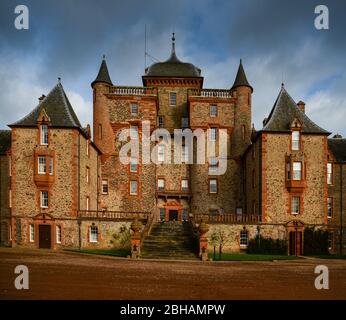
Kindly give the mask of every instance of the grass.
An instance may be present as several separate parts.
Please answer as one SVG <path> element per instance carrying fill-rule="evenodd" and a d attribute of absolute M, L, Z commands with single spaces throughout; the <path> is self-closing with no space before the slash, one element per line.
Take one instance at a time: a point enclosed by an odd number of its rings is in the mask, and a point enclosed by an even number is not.
<path fill-rule="evenodd" d="M 299 259 L 301 258 L 295 256 L 281 255 L 274 255 L 256 254 L 234 253 L 222 253 L 222 261 L 263 261 L 284 260 L 292 260 Z M 208 253 L 209 258 L 213 259 L 213 253 Z M 215 261 L 219 261 L 219 256 L 217 253 Z"/>
<path fill-rule="evenodd" d="M 131 254 L 131 253 L 129 249 L 80 249 L 82 250 L 74 249 L 66 249 L 66 251 L 70 251 L 73 252 L 90 254 L 101 255 L 113 256 L 122 257 L 126 257 Z"/>

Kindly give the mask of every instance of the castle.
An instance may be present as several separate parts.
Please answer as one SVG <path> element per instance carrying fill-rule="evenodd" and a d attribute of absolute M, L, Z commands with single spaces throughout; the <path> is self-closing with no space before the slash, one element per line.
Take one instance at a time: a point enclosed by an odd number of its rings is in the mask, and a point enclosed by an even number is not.
<path fill-rule="evenodd" d="M 141 247 L 159 221 L 185 222 L 197 227 L 204 220 L 210 227 L 205 239 L 217 228 L 221 227 L 229 233 L 229 251 L 240 251 L 246 248 L 249 240 L 259 234 L 276 239 L 286 239 L 288 246 L 288 254 L 303 254 L 303 229 L 311 226 L 328 230 L 330 252 L 341 252 L 346 244 L 344 211 L 346 207 L 346 140 L 338 135 L 328 138 L 331 133 L 319 127 L 306 115 L 304 102 L 295 103 L 283 85 L 268 117 L 264 119 L 262 130 L 256 130 L 252 125 L 252 87 L 248 81 L 241 61 L 232 87 L 225 89 L 203 89 L 203 77 L 200 69 L 193 64 L 180 61 L 175 53 L 175 40 L 173 35 L 171 56 L 165 61 L 152 64 L 142 77 L 143 87 L 127 87 L 114 85 L 109 74 L 105 58 L 103 58 L 97 77 L 91 84 L 93 92 L 93 141 L 90 127 L 82 127 L 59 81 L 47 96 L 40 97 L 38 105 L 27 116 L 9 125 L 10 130 L 0 130 L 0 150 L 1 198 L 0 235 L 1 245 L 40 248 L 110 248 L 112 236 L 124 224 L 128 226 L 135 220 L 142 221 L 144 226 L 136 244 Z M 183 142 L 181 152 L 180 163 L 167 163 L 165 159 L 177 152 L 171 145 L 176 129 L 200 130 L 206 133 L 205 145 L 213 145 L 219 151 L 218 139 L 221 131 L 226 133 L 226 173 L 219 175 L 215 174 L 220 162 L 217 157 L 207 157 L 204 164 L 191 163 L 197 152 L 195 144 L 191 151 Z M 141 147 L 143 135 L 142 121 L 150 121 L 150 135 L 160 128 L 167 130 L 172 141 L 149 139 L 150 146 L 155 147 L 158 163 L 143 164 L 141 154 L 137 157 L 129 156 L 128 163 L 120 162 L 120 151 L 124 143 L 119 136 L 123 129 L 128 129 L 130 135 Z"/>

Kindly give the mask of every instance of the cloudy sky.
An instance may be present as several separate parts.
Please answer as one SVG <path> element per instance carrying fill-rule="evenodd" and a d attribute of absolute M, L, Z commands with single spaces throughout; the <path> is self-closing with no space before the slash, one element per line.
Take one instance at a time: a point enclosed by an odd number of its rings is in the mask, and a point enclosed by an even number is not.
<path fill-rule="evenodd" d="M 202 69 L 205 88 L 230 88 L 234 80 L 240 58 L 242 58 L 249 82 L 254 87 L 253 102 L 253 119 L 256 129 L 262 129 L 262 119 L 269 114 L 283 81 L 287 90 L 296 101 L 301 100 L 306 101 L 306 112 L 317 124 L 334 133 L 346 134 L 346 0 L 324 1 L 232 0 L 224 1 L 198 0 L 192 1 L 184 0 L 130 0 L 126 1 L 110 0 L 87 1 L 77 0 L 37 0 L 33 1 L 1 0 L 0 5 L 0 129 L 25 115 L 35 107 L 41 94 L 47 94 L 60 76 L 66 92 L 82 124 L 92 123 L 92 93 L 90 85 L 98 71 L 102 56 L 105 54 L 113 83 L 117 85 L 142 85 L 141 78 L 144 72 L 144 29 L 147 24 L 147 51 L 161 62 L 169 57 L 172 31 L 176 32 L 176 49 L 179 59 L 193 63 Z M 329 7 L 329 30 L 318 30 L 314 27 L 315 7 L 323 3 Z M 14 26 L 15 15 L 14 10 L 17 4 L 25 4 L 29 9 L 29 30 L 17 30 Z M 147 64 L 154 62 L 147 58 Z"/>

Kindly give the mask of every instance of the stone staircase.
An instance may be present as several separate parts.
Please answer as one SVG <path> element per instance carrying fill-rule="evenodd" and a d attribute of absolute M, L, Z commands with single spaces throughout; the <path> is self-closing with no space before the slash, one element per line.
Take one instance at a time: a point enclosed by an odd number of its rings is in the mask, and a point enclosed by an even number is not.
<path fill-rule="evenodd" d="M 170 222 L 157 223 L 153 225 L 151 232 L 144 240 L 141 249 L 141 257 L 150 259 L 169 259 L 194 260 L 198 258 L 195 252 L 193 235 L 190 224 L 185 222 L 168 221 Z"/>

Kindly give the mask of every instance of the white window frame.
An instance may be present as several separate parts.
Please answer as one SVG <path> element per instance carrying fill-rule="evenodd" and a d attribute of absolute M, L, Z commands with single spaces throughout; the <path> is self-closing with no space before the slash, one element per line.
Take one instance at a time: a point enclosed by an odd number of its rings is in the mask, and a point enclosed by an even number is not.
<path fill-rule="evenodd" d="M 61 239 L 62 241 L 61 234 L 61 227 L 60 225 L 56 225 L 56 242 L 57 244 L 61 244 Z"/>
<path fill-rule="evenodd" d="M 212 158 L 209 158 L 209 174 L 216 173 L 218 169 L 219 163 L 218 158 L 214 157 L 210 157 Z"/>
<path fill-rule="evenodd" d="M 213 127 L 209 128 L 209 141 L 216 141 L 217 139 L 217 134 L 218 128 L 216 127 Z"/>
<path fill-rule="evenodd" d="M 169 92 L 169 105 L 171 106 L 175 106 L 173 107 L 177 106 L 177 93 L 172 91 L 173 92 Z"/>
<path fill-rule="evenodd" d="M 239 236 L 239 241 L 240 247 L 247 247 L 248 245 L 248 231 L 246 230 L 241 230 Z"/>
<path fill-rule="evenodd" d="M 217 194 L 218 192 L 218 180 L 216 179 L 209 179 L 209 193 L 213 194 Z M 216 187 L 216 191 L 212 191 L 212 186 L 215 185 Z M 215 182 L 215 184 L 212 184 L 212 182 Z"/>
<path fill-rule="evenodd" d="M 40 127 L 40 144 L 43 145 L 48 145 L 48 126 L 44 124 L 43 123 Z"/>
<path fill-rule="evenodd" d="M 183 145 L 181 151 L 182 149 L 181 162 L 184 163 L 188 163 L 189 161 L 189 150 L 188 145 Z"/>
<path fill-rule="evenodd" d="M 30 224 L 29 227 L 29 242 L 33 243 L 35 240 L 35 233 L 34 224 Z"/>
<path fill-rule="evenodd" d="M 49 160 L 49 175 L 53 175 L 54 171 L 54 163 L 53 158 L 50 157 Z"/>
<path fill-rule="evenodd" d="M 92 243 L 97 243 L 98 241 L 98 233 L 99 235 L 98 227 L 96 226 L 90 226 L 89 229 L 89 242 Z"/>
<path fill-rule="evenodd" d="M 165 179 L 161 178 L 158 178 L 157 181 L 157 185 L 158 191 L 164 191 L 165 189 Z"/>
<path fill-rule="evenodd" d="M 37 157 L 38 165 L 38 174 L 43 175 L 45 175 L 47 173 L 47 169 L 46 156 L 39 156 Z"/>
<path fill-rule="evenodd" d="M 13 190 L 9 189 L 9 194 L 8 192 L 9 198 L 9 202 L 8 200 L 9 208 L 12 208 L 12 191 Z"/>
<path fill-rule="evenodd" d="M 218 115 L 218 109 L 217 105 L 213 104 L 211 105 L 210 106 L 210 117 L 217 117 Z"/>
<path fill-rule="evenodd" d="M 134 140 L 138 140 L 138 126 L 132 125 L 130 127 L 130 138 Z"/>
<path fill-rule="evenodd" d="M 188 192 L 189 190 L 189 180 L 187 179 L 181 179 L 181 188 L 182 192 Z"/>
<path fill-rule="evenodd" d="M 131 102 L 130 105 L 130 109 L 131 115 L 138 115 L 138 103 L 134 102 Z M 135 108 L 135 113 L 134 111 Z"/>
<path fill-rule="evenodd" d="M 103 194 L 108 194 L 108 179 L 102 179 L 101 186 L 102 195 Z M 104 191 L 104 186 L 106 186 L 107 192 Z"/>
<path fill-rule="evenodd" d="M 89 183 L 90 181 L 90 168 L 88 167 L 86 167 L 86 182 Z"/>
<path fill-rule="evenodd" d="M 43 208 L 48 208 L 49 206 L 49 195 L 47 190 L 41 190 L 40 193 L 40 207 Z M 46 197 L 43 196 L 46 195 Z M 47 202 L 47 204 L 44 203 Z"/>
<path fill-rule="evenodd" d="M 328 162 L 327 165 L 327 183 L 328 185 L 332 185 L 333 183 L 333 164 L 330 162 Z"/>
<path fill-rule="evenodd" d="M 296 162 L 293 162 L 293 177 L 292 177 L 294 181 L 301 181 L 302 179 L 302 162 L 298 161 L 294 161 Z"/>
<path fill-rule="evenodd" d="M 138 195 L 138 180 L 130 180 L 130 195 Z M 134 182 L 136 186 L 136 190 L 134 192 L 133 189 L 133 184 Z"/>
<path fill-rule="evenodd" d="M 301 207 L 300 209 L 301 201 L 301 200 L 299 196 L 292 196 L 291 201 L 291 213 L 294 215 L 299 215 L 300 213 Z M 296 211 L 295 212 L 294 207 L 296 204 L 294 203 L 294 199 L 298 199 L 298 203 L 297 201 L 298 206 L 298 210 Z"/>
<path fill-rule="evenodd" d="M 299 151 L 300 149 L 300 142 L 301 136 L 300 131 L 296 130 L 292 131 L 292 150 L 295 151 Z"/>
<path fill-rule="evenodd" d="M 137 158 L 133 157 L 131 157 L 130 160 L 130 172 L 138 172 L 138 163 Z M 133 167 L 134 166 L 136 167 Z"/>
<path fill-rule="evenodd" d="M 10 156 L 8 157 L 9 167 L 9 175 L 11 178 L 12 174 L 12 157 Z"/>
<path fill-rule="evenodd" d="M 89 141 L 87 138 L 86 143 L 86 155 L 89 156 Z"/>
<path fill-rule="evenodd" d="M 160 116 L 162 115 L 158 116 L 158 127 L 160 128 L 164 127 L 164 116 Z"/>
<path fill-rule="evenodd" d="M 157 158 L 158 162 L 164 162 L 165 160 L 165 150 L 166 146 L 162 144 L 159 144 L 157 148 Z"/>

